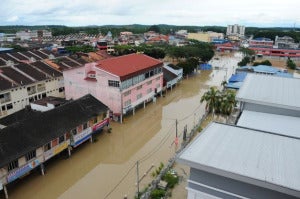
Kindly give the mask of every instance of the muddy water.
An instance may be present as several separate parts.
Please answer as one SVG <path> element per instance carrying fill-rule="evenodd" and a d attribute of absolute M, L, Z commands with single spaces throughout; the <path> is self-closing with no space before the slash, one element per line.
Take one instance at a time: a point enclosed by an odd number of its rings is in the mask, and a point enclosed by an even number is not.
<path fill-rule="evenodd" d="M 97 137 L 97 141 L 93 143 L 88 142 L 82 145 L 77 149 L 73 151 L 71 158 L 58 157 L 46 165 L 46 175 L 42 176 L 36 172 L 9 187 L 9 197 L 12 199 L 24 198 L 37 199 L 59 198 L 63 199 L 76 198 L 109 198 L 113 199 L 118 198 L 123 198 L 125 194 L 130 198 L 134 198 L 134 194 L 137 189 L 136 183 L 137 173 L 136 162 L 139 161 L 139 175 L 142 179 L 139 186 L 141 191 L 152 179 L 151 174 L 158 166 L 162 161 L 165 165 L 178 149 L 174 142 L 176 131 L 176 118 L 178 122 L 177 131 L 179 138 L 179 146 L 182 139 L 182 132 L 185 125 L 187 125 L 189 131 L 204 113 L 204 106 L 199 103 L 202 93 L 212 85 L 219 86 L 223 80 L 230 77 L 240 57 L 231 57 L 223 56 L 219 60 L 213 59 L 211 63 L 214 66 L 219 66 L 221 70 L 203 71 L 184 80 L 178 85 L 171 90 L 168 90 L 164 97 L 159 97 L 156 102 L 147 104 L 145 109 L 138 109 L 135 114 L 125 117 L 123 124 L 115 123 L 111 125 L 112 129 L 112 133 L 108 133 L 104 132 Z M 152 169 L 150 165 L 155 165 Z"/>

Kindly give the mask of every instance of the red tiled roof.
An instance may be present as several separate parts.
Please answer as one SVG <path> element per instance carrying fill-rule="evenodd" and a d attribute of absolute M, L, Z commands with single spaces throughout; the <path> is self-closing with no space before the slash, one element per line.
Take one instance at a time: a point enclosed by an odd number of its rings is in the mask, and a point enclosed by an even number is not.
<path fill-rule="evenodd" d="M 163 64 L 162 62 L 158 60 L 143 54 L 128 54 L 130 55 L 119 56 L 121 57 L 116 57 L 98 61 L 98 63 L 97 67 L 115 75 L 119 76 L 121 80 L 123 80 L 131 77 L 146 71 L 152 68 L 157 67 L 160 65 L 162 66 Z"/>

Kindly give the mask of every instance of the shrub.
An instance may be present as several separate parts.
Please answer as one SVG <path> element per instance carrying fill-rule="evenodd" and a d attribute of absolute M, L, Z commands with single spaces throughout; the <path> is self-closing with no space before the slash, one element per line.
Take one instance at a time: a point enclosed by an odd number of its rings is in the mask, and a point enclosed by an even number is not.
<path fill-rule="evenodd" d="M 166 191 L 160 189 L 156 189 L 152 191 L 150 195 L 151 199 L 160 199 L 165 196 Z"/>

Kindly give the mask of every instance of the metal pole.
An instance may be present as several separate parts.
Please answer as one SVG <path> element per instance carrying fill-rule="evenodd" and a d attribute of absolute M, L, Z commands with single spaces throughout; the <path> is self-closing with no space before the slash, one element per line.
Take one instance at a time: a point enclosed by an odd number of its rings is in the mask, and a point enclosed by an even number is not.
<path fill-rule="evenodd" d="M 137 198 L 139 198 L 139 161 L 136 162 L 137 168 Z"/>
<path fill-rule="evenodd" d="M 178 137 L 177 132 L 177 125 L 178 123 L 176 118 L 176 139 Z"/>

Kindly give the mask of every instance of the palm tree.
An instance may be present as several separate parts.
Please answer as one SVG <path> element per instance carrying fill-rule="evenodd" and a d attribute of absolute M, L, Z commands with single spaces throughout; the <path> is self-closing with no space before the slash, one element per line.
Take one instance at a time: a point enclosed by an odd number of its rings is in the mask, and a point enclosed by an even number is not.
<path fill-rule="evenodd" d="M 221 85 L 223 88 L 224 91 L 225 89 L 225 88 L 227 85 L 228 84 L 226 80 L 222 81 Z"/>
<path fill-rule="evenodd" d="M 208 113 L 213 113 L 213 116 L 216 110 L 219 110 L 219 105 L 220 91 L 218 90 L 214 87 L 210 87 L 210 89 L 204 93 L 200 100 L 201 103 L 205 101 L 206 103 L 206 111 L 208 111 Z"/>

